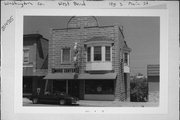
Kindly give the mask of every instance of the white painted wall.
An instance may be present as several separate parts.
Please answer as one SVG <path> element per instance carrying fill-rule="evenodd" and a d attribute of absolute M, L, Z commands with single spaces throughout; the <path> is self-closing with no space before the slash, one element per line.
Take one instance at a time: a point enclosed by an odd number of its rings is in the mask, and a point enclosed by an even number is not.
<path fill-rule="evenodd" d="M 112 62 L 105 62 L 99 61 L 101 62 L 90 62 L 86 63 L 86 69 L 87 71 L 92 70 L 112 70 Z"/>

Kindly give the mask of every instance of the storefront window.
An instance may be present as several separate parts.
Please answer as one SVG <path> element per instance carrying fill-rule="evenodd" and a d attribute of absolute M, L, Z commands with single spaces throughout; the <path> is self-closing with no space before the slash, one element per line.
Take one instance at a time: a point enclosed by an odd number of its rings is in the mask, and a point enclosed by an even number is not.
<path fill-rule="evenodd" d="M 112 80 L 90 80 L 88 81 L 89 80 L 85 81 L 85 94 L 114 94 L 114 81 Z"/>
<path fill-rule="evenodd" d="M 62 63 L 69 63 L 70 61 L 70 48 L 63 48 L 62 51 Z"/>
<path fill-rule="evenodd" d="M 101 46 L 94 46 L 94 61 L 101 61 Z"/>
<path fill-rule="evenodd" d="M 23 80 L 23 93 L 32 93 L 32 78 L 28 77 L 24 77 Z"/>
<path fill-rule="evenodd" d="M 61 81 L 55 80 L 53 82 L 53 91 L 56 92 L 64 92 L 65 94 L 66 90 L 66 81 L 64 80 Z"/>

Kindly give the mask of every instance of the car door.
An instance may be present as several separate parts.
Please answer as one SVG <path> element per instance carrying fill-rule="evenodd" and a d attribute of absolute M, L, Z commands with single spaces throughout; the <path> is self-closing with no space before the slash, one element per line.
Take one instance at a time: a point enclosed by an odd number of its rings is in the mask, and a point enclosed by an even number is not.
<path fill-rule="evenodd" d="M 51 95 L 49 94 L 43 94 L 39 96 L 39 101 L 41 101 L 43 103 L 51 103 L 52 102 L 51 97 Z"/>

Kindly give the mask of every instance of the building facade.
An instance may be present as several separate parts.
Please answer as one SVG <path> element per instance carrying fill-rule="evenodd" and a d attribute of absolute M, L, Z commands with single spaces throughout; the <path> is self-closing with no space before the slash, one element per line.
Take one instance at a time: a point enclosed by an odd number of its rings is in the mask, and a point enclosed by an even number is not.
<path fill-rule="evenodd" d="M 46 81 L 46 87 L 45 91 L 49 90 L 54 92 L 56 91 L 65 92 L 80 99 L 91 100 L 114 100 L 121 101 L 128 100 L 130 96 L 130 77 L 129 56 L 131 49 L 127 45 L 124 39 L 123 31 L 121 26 L 114 25 L 110 26 L 99 26 L 98 22 L 96 17 L 84 16 L 79 17 L 71 17 L 67 24 L 67 28 L 61 29 L 52 29 L 51 33 L 52 35 L 52 39 L 49 43 L 48 75 L 44 78 Z"/>
<path fill-rule="evenodd" d="M 43 36 L 39 34 L 29 34 L 23 36 L 23 96 L 27 96 L 32 94 L 32 92 L 36 92 L 37 90 L 37 88 L 43 88 L 45 82 L 43 79 L 43 77 L 47 74 L 48 68 L 48 43 L 49 41 L 47 39 L 43 38 Z"/>

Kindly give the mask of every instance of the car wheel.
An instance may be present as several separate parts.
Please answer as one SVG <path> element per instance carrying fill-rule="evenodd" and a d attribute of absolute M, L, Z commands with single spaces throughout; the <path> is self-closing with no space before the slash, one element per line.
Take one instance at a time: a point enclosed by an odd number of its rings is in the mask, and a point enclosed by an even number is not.
<path fill-rule="evenodd" d="M 32 104 L 37 104 L 38 102 L 38 98 L 33 98 L 32 102 L 34 103 Z"/>
<path fill-rule="evenodd" d="M 59 104 L 61 105 L 65 105 L 65 103 L 66 103 L 64 99 L 60 99 L 62 100 L 59 100 Z"/>

